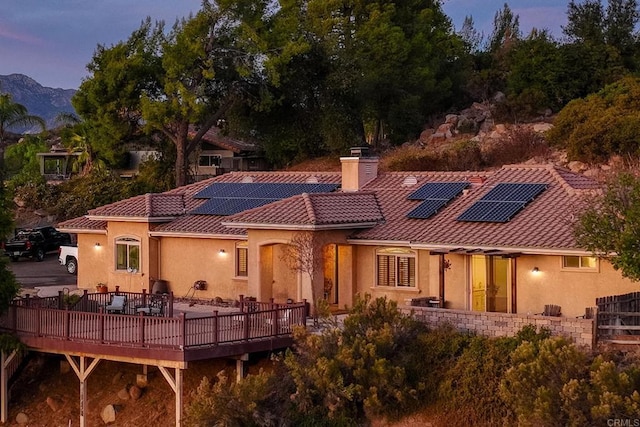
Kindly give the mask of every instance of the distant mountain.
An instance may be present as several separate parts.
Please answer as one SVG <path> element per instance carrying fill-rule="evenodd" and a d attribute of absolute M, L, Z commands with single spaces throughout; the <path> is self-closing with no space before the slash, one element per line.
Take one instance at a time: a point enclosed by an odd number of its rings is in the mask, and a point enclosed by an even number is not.
<path fill-rule="evenodd" d="M 10 93 L 13 101 L 23 105 L 27 108 L 30 115 L 38 116 L 44 119 L 48 130 L 59 126 L 55 120 L 56 116 L 61 113 L 75 113 L 74 109 L 71 103 L 71 99 L 77 90 L 44 87 L 30 77 L 20 74 L 12 74 L 10 75 L 0 75 L 0 93 Z M 20 133 L 39 132 L 37 127 L 21 128 L 10 129 L 11 132 Z"/>

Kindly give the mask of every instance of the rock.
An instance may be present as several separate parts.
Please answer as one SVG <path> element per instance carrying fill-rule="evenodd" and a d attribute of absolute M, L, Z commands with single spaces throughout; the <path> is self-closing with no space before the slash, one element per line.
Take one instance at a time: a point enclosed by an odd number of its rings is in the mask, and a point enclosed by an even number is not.
<path fill-rule="evenodd" d="M 116 416 L 116 411 L 114 406 L 112 405 L 108 405 L 103 408 L 103 409 L 101 413 L 101 417 L 104 423 L 107 424 L 114 422 L 115 422 Z"/>
<path fill-rule="evenodd" d="M 552 127 L 553 129 L 553 124 L 547 123 L 535 123 L 532 128 L 534 132 L 539 133 L 543 133 L 549 131 Z"/>
<path fill-rule="evenodd" d="M 419 140 L 425 142 L 427 142 L 434 132 L 434 130 L 429 128 L 422 131 L 419 137 Z"/>
<path fill-rule="evenodd" d="M 503 134 L 507 132 L 506 126 L 503 124 L 496 124 L 495 127 L 495 132 L 497 132 L 501 134 Z"/>
<path fill-rule="evenodd" d="M 120 389 L 117 394 L 118 398 L 119 398 L 122 400 L 128 400 L 130 397 L 129 393 L 126 387 Z"/>
<path fill-rule="evenodd" d="M 136 386 L 142 389 L 146 388 L 148 384 L 148 375 L 142 374 L 138 374 L 136 378 Z"/>
<path fill-rule="evenodd" d="M 121 380 L 124 374 L 120 371 L 115 374 L 112 380 L 112 384 L 115 384 Z"/>
<path fill-rule="evenodd" d="M 447 114 L 445 118 L 445 123 L 450 124 L 451 124 L 454 126 L 456 126 L 458 121 L 458 115 L 452 114 Z"/>
<path fill-rule="evenodd" d="M 587 166 L 583 163 L 578 161 L 570 161 L 567 166 L 571 171 L 575 173 L 579 173 L 586 170 Z"/>
<path fill-rule="evenodd" d="M 21 412 L 16 415 L 16 422 L 20 425 L 24 425 L 28 423 L 29 422 L 29 418 L 25 413 Z"/>
<path fill-rule="evenodd" d="M 129 389 L 129 394 L 131 398 L 135 401 L 136 401 L 141 397 L 142 393 L 142 389 L 134 385 Z"/>
<path fill-rule="evenodd" d="M 506 95 L 503 93 L 499 91 L 497 92 L 496 92 L 492 99 L 494 103 L 500 104 L 498 103 L 504 103 L 506 100 Z"/>
<path fill-rule="evenodd" d="M 600 166 L 601 170 L 604 171 L 610 171 L 612 168 L 612 166 L 605 164 L 604 164 Z"/>
<path fill-rule="evenodd" d="M 70 372 L 71 368 L 69 362 L 65 360 L 61 360 L 63 361 L 60 361 L 60 373 L 62 374 L 66 374 Z"/>
<path fill-rule="evenodd" d="M 58 399 L 50 397 L 47 397 L 46 400 L 47 405 L 51 408 L 52 411 L 56 412 L 60 409 L 61 403 Z"/>
<path fill-rule="evenodd" d="M 444 135 L 444 138 L 447 139 L 451 138 L 453 136 L 452 129 L 455 126 L 451 123 L 443 123 L 445 124 L 440 125 L 437 129 L 433 136 L 435 137 L 436 134 L 440 134 Z"/>
<path fill-rule="evenodd" d="M 597 178 L 599 176 L 601 172 L 599 168 L 594 168 L 583 171 L 583 175 L 585 176 L 593 178 Z"/>

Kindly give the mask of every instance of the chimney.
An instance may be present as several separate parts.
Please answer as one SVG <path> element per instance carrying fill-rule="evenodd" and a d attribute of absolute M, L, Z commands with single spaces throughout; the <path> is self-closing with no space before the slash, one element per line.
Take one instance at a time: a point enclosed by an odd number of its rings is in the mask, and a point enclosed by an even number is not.
<path fill-rule="evenodd" d="M 360 190 L 366 184 L 377 177 L 378 163 L 378 158 L 369 156 L 369 147 L 364 146 L 362 147 L 352 147 L 350 151 L 350 157 L 340 157 L 342 168 L 342 192 L 352 192 Z"/>

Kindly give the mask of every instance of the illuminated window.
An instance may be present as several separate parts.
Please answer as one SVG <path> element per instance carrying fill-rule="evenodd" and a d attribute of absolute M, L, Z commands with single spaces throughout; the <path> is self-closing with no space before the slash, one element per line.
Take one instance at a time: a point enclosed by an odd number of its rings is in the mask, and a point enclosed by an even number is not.
<path fill-rule="evenodd" d="M 597 258 L 588 256 L 563 256 L 563 269 L 574 269 L 593 270 L 597 270 Z"/>
<path fill-rule="evenodd" d="M 116 251 L 116 270 L 139 271 L 140 265 L 140 241 L 133 238 L 120 238 L 115 241 Z"/>
<path fill-rule="evenodd" d="M 236 276 L 243 277 L 248 276 L 248 250 L 247 243 L 238 243 L 236 246 Z"/>
<path fill-rule="evenodd" d="M 398 287 L 416 287 L 416 270 L 415 266 L 416 262 L 415 252 L 409 250 L 395 249 L 384 249 L 378 250 L 376 254 L 377 286 Z"/>

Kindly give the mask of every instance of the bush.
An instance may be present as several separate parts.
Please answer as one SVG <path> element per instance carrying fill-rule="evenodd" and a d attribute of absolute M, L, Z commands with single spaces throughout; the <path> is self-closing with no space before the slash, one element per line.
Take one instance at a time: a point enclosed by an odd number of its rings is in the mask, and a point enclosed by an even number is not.
<path fill-rule="evenodd" d="M 488 166 L 501 166 L 507 164 L 513 164 L 522 162 L 535 157 L 541 157 L 546 158 L 550 153 L 549 147 L 542 135 L 530 129 L 521 127 L 513 129 L 504 137 L 500 139 L 490 147 L 483 153 L 484 164 Z"/>

